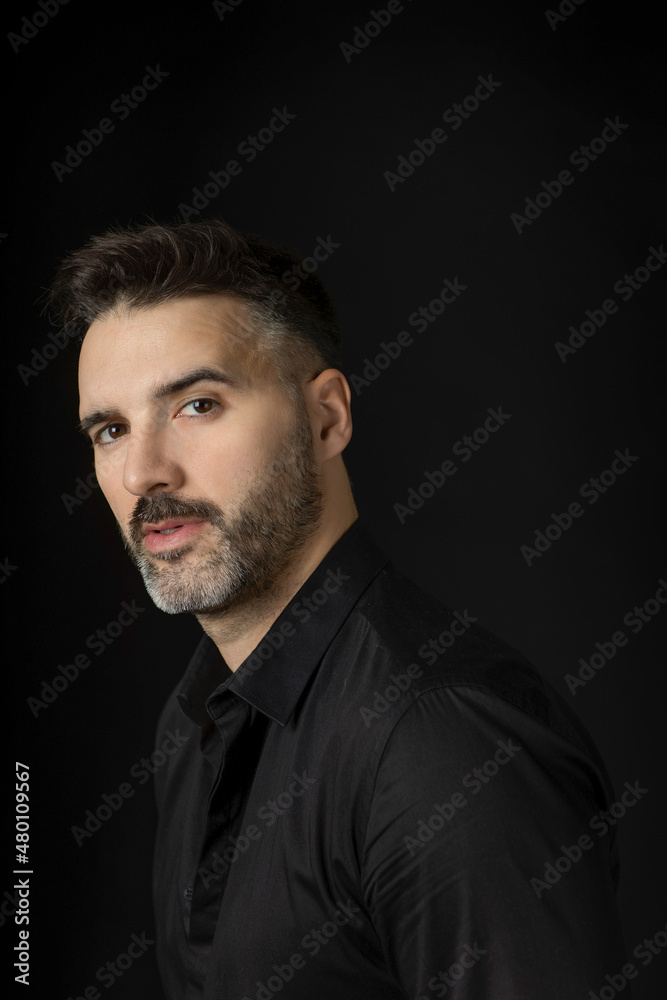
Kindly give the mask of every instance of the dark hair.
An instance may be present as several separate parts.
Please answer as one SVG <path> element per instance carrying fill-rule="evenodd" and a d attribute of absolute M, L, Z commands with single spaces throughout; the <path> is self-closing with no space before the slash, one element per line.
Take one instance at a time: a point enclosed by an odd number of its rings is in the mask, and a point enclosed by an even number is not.
<path fill-rule="evenodd" d="M 46 309 L 52 322 L 62 327 L 67 337 L 81 342 L 89 326 L 98 317 L 119 308 L 148 308 L 171 300 L 207 293 L 225 293 L 243 301 L 263 348 L 275 366 L 278 378 L 291 394 L 300 379 L 329 367 L 341 367 L 341 332 L 332 302 L 319 277 L 301 269 L 298 277 L 294 267 L 301 267 L 301 258 L 292 250 L 256 235 L 242 234 L 220 219 L 170 225 L 150 224 L 144 226 L 112 229 L 92 239 L 61 263 L 49 293 Z"/>

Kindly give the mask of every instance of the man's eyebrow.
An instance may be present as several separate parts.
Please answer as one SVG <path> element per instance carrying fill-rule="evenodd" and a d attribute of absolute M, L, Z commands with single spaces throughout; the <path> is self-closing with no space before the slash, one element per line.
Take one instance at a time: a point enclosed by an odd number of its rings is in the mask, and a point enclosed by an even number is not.
<path fill-rule="evenodd" d="M 192 370 L 173 380 L 159 384 L 153 391 L 152 398 L 158 400 L 183 391 L 202 381 L 210 381 L 238 389 L 242 384 L 240 380 L 221 369 L 207 366 Z M 99 424 L 107 422 L 117 416 L 117 410 L 113 409 L 95 410 L 85 415 L 78 424 L 78 429 L 87 436 L 91 428 Z"/>
<path fill-rule="evenodd" d="M 200 367 L 184 374 L 177 379 L 158 385 L 153 392 L 153 399 L 160 399 L 181 392 L 200 381 L 211 381 L 226 385 L 232 388 L 240 388 L 241 381 L 223 370 L 216 367 Z"/>

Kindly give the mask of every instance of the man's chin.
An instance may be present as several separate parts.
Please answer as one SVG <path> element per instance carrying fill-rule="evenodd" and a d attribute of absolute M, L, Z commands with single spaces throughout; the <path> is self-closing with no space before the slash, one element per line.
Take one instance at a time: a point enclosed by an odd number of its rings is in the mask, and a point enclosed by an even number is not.
<path fill-rule="evenodd" d="M 209 580 L 207 586 L 205 573 L 197 576 L 197 570 L 189 565 L 180 563 L 172 569 L 169 562 L 178 557 L 172 554 L 166 561 L 163 553 L 157 560 L 142 558 L 137 561 L 137 565 L 148 593 L 157 608 L 169 614 L 186 613 L 205 616 L 219 615 L 228 611 L 236 602 L 237 594 L 230 594 L 225 586 L 220 587 L 220 581 Z M 178 550 L 181 556 L 187 556 L 191 551 L 191 547 Z"/>
<path fill-rule="evenodd" d="M 177 593 L 173 592 L 167 593 L 155 586 L 153 582 L 144 580 L 149 595 L 158 609 L 168 614 L 191 614 L 202 619 L 218 617 L 228 612 L 235 603 L 233 599 L 213 602 L 201 596 L 190 593 Z"/>

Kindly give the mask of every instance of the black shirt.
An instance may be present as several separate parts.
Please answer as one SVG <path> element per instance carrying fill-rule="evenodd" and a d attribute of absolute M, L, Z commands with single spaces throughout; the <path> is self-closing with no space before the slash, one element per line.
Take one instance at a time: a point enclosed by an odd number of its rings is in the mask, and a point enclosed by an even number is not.
<path fill-rule="evenodd" d="M 178 691 L 169 699 L 159 723 L 158 746 L 171 732 L 173 749 L 155 776 L 159 814 L 154 876 L 159 963 L 168 1000 L 350 1000 L 429 1000 L 444 996 L 460 1000 L 571 1000 L 598 991 L 625 960 L 614 897 L 617 870 L 614 830 L 589 825 L 613 800 L 609 779 L 590 737 L 562 699 L 515 650 L 477 625 L 466 611 L 450 612 L 394 569 L 358 522 L 344 534 L 237 672 L 231 673 L 209 637 L 203 637 Z"/>

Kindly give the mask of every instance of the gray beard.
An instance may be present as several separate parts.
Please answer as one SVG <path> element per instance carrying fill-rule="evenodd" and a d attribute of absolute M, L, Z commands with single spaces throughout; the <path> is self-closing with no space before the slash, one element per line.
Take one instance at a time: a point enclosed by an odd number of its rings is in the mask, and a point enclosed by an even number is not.
<path fill-rule="evenodd" d="M 310 426 L 304 410 L 297 413 L 297 420 L 281 451 L 269 469 L 262 472 L 250 487 L 247 498 L 231 506 L 226 515 L 217 504 L 202 498 L 182 498 L 166 493 L 139 498 L 129 524 L 129 539 L 121 529 L 125 546 L 143 578 L 148 593 L 158 608 L 167 613 L 223 613 L 270 593 L 279 577 L 320 524 L 324 504 L 322 488 L 315 469 Z M 210 522 L 205 534 L 213 536 L 207 553 L 196 559 L 183 558 L 198 544 L 202 546 L 202 536 L 176 550 L 149 555 L 144 546 L 142 524 L 179 518 L 200 518 Z"/>

